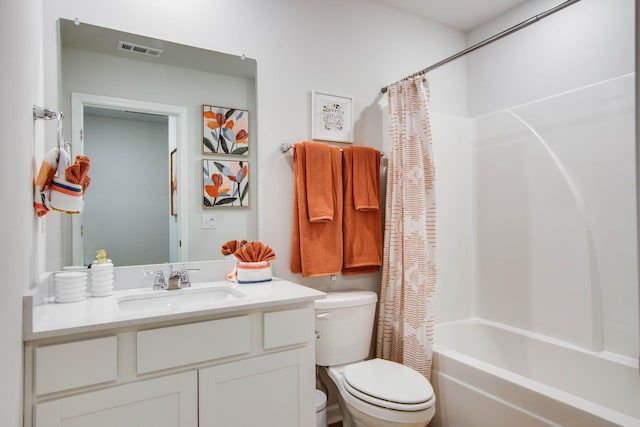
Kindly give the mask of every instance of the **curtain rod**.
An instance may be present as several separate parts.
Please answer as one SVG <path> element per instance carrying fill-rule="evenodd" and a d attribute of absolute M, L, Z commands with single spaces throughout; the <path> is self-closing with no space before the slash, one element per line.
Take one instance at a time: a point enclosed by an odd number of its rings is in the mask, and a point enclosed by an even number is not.
<path fill-rule="evenodd" d="M 504 37 L 520 30 L 579 1 L 581 0 L 567 0 L 567 1 L 545 11 L 521 22 L 505 30 L 486 39 L 471 46 L 424 69 L 410 75 L 400 80 L 401 81 L 411 78 L 420 76 L 458 58 L 496 41 Z M 381 89 L 381 93 L 386 93 L 389 86 L 386 86 Z"/>

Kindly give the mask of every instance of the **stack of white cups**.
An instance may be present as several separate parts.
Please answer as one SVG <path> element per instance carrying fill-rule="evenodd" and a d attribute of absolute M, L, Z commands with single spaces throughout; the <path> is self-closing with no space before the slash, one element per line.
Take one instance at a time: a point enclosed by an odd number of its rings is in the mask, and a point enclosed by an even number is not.
<path fill-rule="evenodd" d="M 55 274 L 54 285 L 54 293 L 55 301 L 59 303 L 68 303 L 82 300 L 86 298 L 87 280 L 87 272 L 63 272 Z"/>
<path fill-rule="evenodd" d="M 114 288 L 114 267 L 110 259 L 107 263 L 99 263 L 95 262 L 92 264 L 90 269 L 91 273 L 91 295 L 94 297 L 100 297 L 112 295 Z"/>

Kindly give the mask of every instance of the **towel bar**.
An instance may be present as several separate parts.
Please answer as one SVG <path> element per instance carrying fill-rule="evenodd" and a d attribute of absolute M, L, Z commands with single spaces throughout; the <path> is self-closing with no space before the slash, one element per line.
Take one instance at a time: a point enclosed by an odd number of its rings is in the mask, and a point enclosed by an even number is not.
<path fill-rule="evenodd" d="M 280 146 L 281 151 L 284 153 L 288 152 L 290 149 L 294 148 L 294 144 L 286 143 L 281 143 Z M 380 153 L 381 157 L 384 157 L 385 155 L 384 151 Z M 341 150 L 342 152 L 342 149 Z"/>

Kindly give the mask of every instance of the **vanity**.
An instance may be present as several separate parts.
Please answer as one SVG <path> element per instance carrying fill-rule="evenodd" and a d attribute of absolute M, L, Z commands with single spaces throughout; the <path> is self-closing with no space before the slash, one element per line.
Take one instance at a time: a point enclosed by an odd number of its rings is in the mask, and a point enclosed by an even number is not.
<path fill-rule="evenodd" d="M 53 303 L 33 304 L 32 296 L 25 296 L 24 365 L 24 425 L 28 427 L 77 426 L 144 426 L 165 427 L 218 426 L 223 427 L 269 425 L 283 427 L 311 426 L 315 424 L 315 354 L 314 301 L 324 297 L 324 293 L 290 282 L 274 278 L 271 282 L 243 285 L 220 281 L 197 283 L 189 288 L 157 291 L 148 288 L 117 290 L 112 296 L 93 298 L 67 304 Z"/>

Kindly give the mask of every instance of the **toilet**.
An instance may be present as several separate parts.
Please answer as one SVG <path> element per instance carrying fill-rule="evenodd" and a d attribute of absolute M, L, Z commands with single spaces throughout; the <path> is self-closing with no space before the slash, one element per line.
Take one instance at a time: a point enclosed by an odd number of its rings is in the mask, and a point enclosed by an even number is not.
<path fill-rule="evenodd" d="M 315 300 L 316 326 L 318 338 L 316 342 L 316 365 L 322 367 L 339 392 L 338 401 L 343 419 L 343 427 L 425 427 L 435 414 L 435 396 L 429 381 L 413 369 L 398 363 L 381 359 L 365 360 L 369 355 L 377 298 L 375 292 L 365 291 L 352 291 L 350 292 L 329 292 L 325 299 Z"/>

